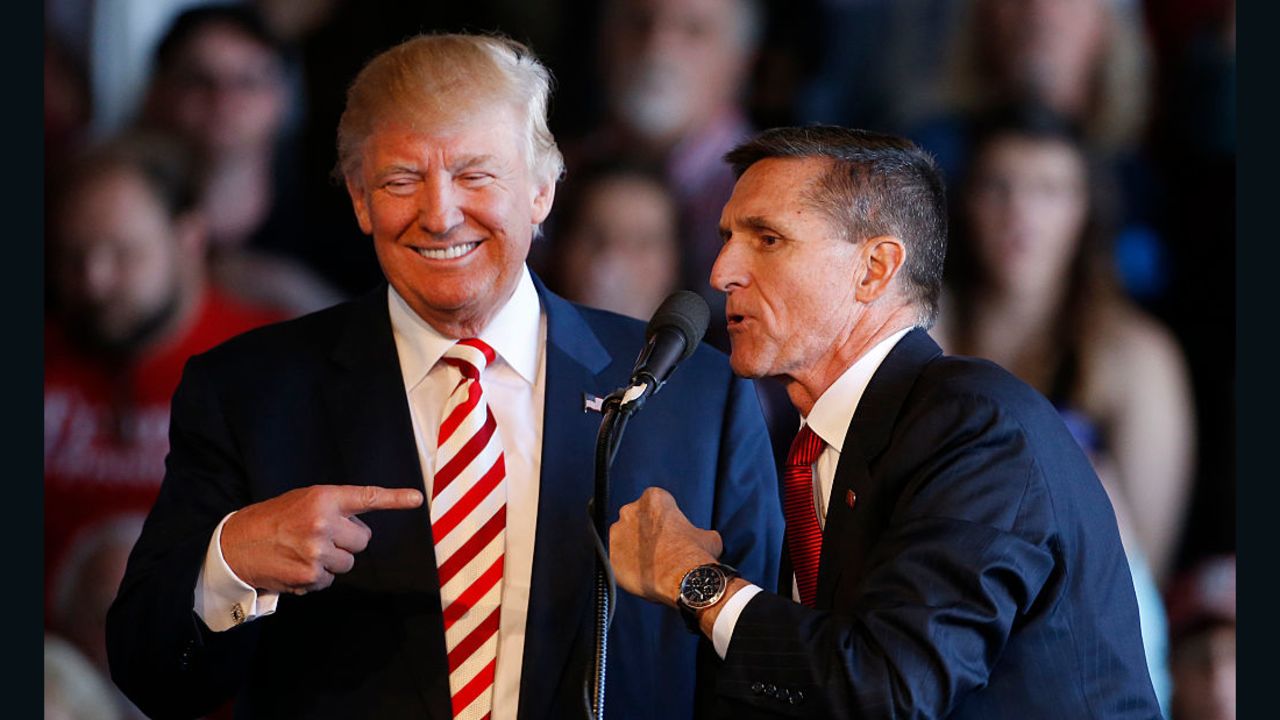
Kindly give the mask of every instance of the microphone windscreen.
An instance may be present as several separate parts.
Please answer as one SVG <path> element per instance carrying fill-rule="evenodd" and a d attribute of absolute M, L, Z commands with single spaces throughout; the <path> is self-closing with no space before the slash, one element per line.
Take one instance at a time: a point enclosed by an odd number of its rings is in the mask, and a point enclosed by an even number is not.
<path fill-rule="evenodd" d="M 659 307 L 646 327 L 646 339 L 652 338 L 655 333 L 664 328 L 674 329 L 685 338 L 685 348 L 680 358 L 681 362 L 692 354 L 704 335 L 709 324 L 710 312 L 708 305 L 702 297 L 692 291 L 682 290 L 669 295 Z"/>

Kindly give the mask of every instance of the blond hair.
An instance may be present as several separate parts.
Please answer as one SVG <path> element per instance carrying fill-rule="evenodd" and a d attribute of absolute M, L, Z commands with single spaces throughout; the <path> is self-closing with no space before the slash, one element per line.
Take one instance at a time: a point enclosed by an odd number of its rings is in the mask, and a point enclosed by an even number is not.
<path fill-rule="evenodd" d="M 359 183 L 364 143 L 382 123 L 454 122 L 491 110 L 494 104 L 508 103 L 524 115 L 524 154 L 531 173 L 541 181 L 559 180 L 564 171 L 564 161 L 547 124 L 548 103 L 553 81 L 550 73 L 524 45 L 501 36 L 453 34 L 418 35 L 376 56 L 362 69 L 348 89 L 346 107 L 339 122 L 337 135 L 338 165 L 335 171 L 345 179 Z"/>

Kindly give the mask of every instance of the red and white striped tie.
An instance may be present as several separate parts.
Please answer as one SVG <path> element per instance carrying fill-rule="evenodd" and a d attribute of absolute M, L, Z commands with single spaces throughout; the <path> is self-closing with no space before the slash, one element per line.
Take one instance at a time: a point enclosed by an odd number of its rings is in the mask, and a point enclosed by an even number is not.
<path fill-rule="evenodd" d="M 441 592 L 453 717 L 468 720 L 488 719 L 491 711 L 501 599 L 507 490 L 501 438 L 482 392 L 479 374 L 496 357 L 493 349 L 478 339 L 461 339 L 444 354 L 443 361 L 460 370 L 462 377 L 446 402 L 438 435 L 430 513 Z"/>

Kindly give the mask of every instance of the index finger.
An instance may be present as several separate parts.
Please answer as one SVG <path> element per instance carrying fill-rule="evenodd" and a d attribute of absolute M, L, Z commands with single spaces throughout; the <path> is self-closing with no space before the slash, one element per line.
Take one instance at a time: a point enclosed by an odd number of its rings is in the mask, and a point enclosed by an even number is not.
<path fill-rule="evenodd" d="M 340 486 L 337 501 L 339 510 L 345 514 L 355 514 L 377 510 L 414 509 L 423 503 L 423 494 L 416 489 L 402 488 L 385 488 L 377 486 Z"/>

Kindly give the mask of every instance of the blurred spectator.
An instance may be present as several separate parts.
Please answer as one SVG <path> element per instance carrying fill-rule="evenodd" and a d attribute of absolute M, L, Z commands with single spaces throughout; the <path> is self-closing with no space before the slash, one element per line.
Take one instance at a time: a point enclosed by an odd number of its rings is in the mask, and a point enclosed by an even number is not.
<path fill-rule="evenodd" d="M 1110 228 L 1106 177 L 1087 153 L 1077 129 L 1063 117 L 1040 105 L 1022 105 L 988 115 L 977 127 L 972 166 L 953 209 L 956 216 L 942 316 L 933 333 L 948 352 L 987 358 L 1010 370 L 1052 401 L 1094 466 L 1110 496 L 1130 562 L 1152 681 L 1163 707 L 1170 701 L 1164 618 L 1158 587 L 1175 557 L 1190 489 L 1194 436 L 1190 386 L 1180 349 L 1165 329 L 1122 296 L 1110 274 L 1107 249 Z"/>
<path fill-rule="evenodd" d="M 49 593 L 71 539 L 83 528 L 118 512 L 148 510 L 160 486 L 167 449 L 169 401 L 187 358 L 245 330 L 279 318 L 275 314 L 231 301 L 208 287 L 204 277 L 204 228 L 196 206 L 195 184 L 179 145 L 154 136 L 134 135 L 94 149 L 66 168 L 49 202 L 49 276 L 54 307 L 45 328 L 44 442 L 46 611 L 51 611 Z"/>
<path fill-rule="evenodd" d="M 742 107 L 743 91 L 760 32 L 761 10 L 756 0 L 614 0 L 605 8 L 600 43 L 608 117 L 604 126 L 569 151 L 569 178 L 577 167 L 618 159 L 661 165 L 680 209 L 682 286 L 700 292 L 712 307 L 709 341 L 727 349 L 722 295 L 709 287 L 708 278 L 720 245 L 718 231 L 719 215 L 732 190 L 735 178 L 721 156 L 752 131 Z"/>
<path fill-rule="evenodd" d="M 970 0 L 959 21 L 948 82 L 950 106 L 970 114 L 1014 102 L 1037 100 L 1081 125 L 1087 142 L 1107 153 L 1130 149 L 1140 142 L 1147 118 L 1151 82 L 1149 50 L 1137 7 L 1121 0 Z"/>
<path fill-rule="evenodd" d="M 1170 622 L 1171 663 L 1174 684 L 1172 720 L 1234 720 L 1236 715 L 1236 572 L 1234 556 L 1217 556 L 1204 561 L 1178 579 L 1171 589 L 1168 600 L 1168 610 Z"/>
<path fill-rule="evenodd" d="M 614 165 L 585 171 L 566 182 L 562 192 L 545 274 L 548 284 L 570 300 L 648 321 L 663 300 L 678 287 L 679 255 L 676 204 L 659 173 L 636 166 Z"/>
<path fill-rule="evenodd" d="M 89 129 L 89 141 L 100 141 L 121 132 L 137 112 L 145 86 L 153 47 L 165 28 L 182 9 L 208 0 L 44 0 L 45 33 L 56 40 L 86 71 L 87 88 L 93 109 Z"/>
<path fill-rule="evenodd" d="M 710 271 L 722 245 L 718 230 L 721 211 L 732 193 L 735 178 L 722 156 L 752 131 L 743 106 L 745 87 L 762 31 L 763 10 L 758 0 L 612 0 L 605 9 L 599 38 L 608 115 L 604 126 L 567 151 L 570 180 L 577 168 L 614 160 L 660 165 L 679 208 L 681 287 L 700 293 L 712 309 L 705 341 L 728 351 L 723 294 L 709 286 Z M 779 383 L 771 378 L 756 382 L 776 454 L 782 458 L 799 419 Z"/>
<path fill-rule="evenodd" d="M 1168 253 L 1155 229 L 1163 189 L 1144 149 L 1152 85 L 1150 53 L 1138 7 L 1123 0 L 966 0 L 958 12 L 948 66 L 934 95 L 934 111 L 909 124 L 909 133 L 936 156 L 946 175 L 953 180 L 964 174 L 972 122 L 990 109 L 1018 102 L 1040 102 L 1069 118 L 1081 128 L 1086 142 L 1111 168 L 1123 197 L 1113 249 L 1124 289 L 1150 306 L 1168 289 Z"/>
<path fill-rule="evenodd" d="M 290 94 L 285 80 L 283 50 L 258 14 L 250 6 L 216 5 L 192 8 L 179 15 L 156 48 L 153 78 L 147 94 L 142 123 L 178 135 L 195 147 L 205 172 L 201 201 L 207 221 L 212 280 L 228 292 L 244 300 L 276 307 L 297 315 L 339 302 L 341 296 L 298 262 L 279 253 L 301 242 L 303 218 L 296 171 L 286 152 L 281 152 Z"/>
<path fill-rule="evenodd" d="M 1096 162 L 1092 163 L 1072 125 L 1052 112 L 1032 105 L 993 115 L 978 131 L 970 175 L 957 197 L 948 272 L 949 295 L 936 334 L 950 352 L 986 357 L 1011 370 L 1056 403 L 1101 475 L 1133 517 L 1133 539 L 1149 561 L 1157 580 L 1165 577 L 1175 554 L 1189 490 L 1195 437 L 1189 384 L 1181 352 L 1167 331 L 1124 298 L 1112 281 L 1106 246 L 1110 236 L 1107 201 L 1114 199 Z"/>
<path fill-rule="evenodd" d="M 76 648 L 66 641 L 53 635 L 46 634 L 44 640 L 44 720 L 119 720 L 121 715 L 115 704 L 112 688 L 103 675 L 89 663 Z"/>
<path fill-rule="evenodd" d="M 108 672 L 105 638 L 106 613 L 119 587 L 130 551 L 140 535 L 145 514 L 141 512 L 125 512 L 105 519 L 80 531 L 71 541 L 58 577 L 53 578 L 53 610 L 50 618 L 52 629 L 75 644 L 102 672 Z"/>
<path fill-rule="evenodd" d="M 52 628 L 75 645 L 105 678 L 109 675 L 105 636 L 106 615 L 123 578 L 129 554 L 140 535 L 145 517 L 145 513 L 124 513 L 106 519 L 80 532 L 71 543 L 66 560 L 54 581 Z M 146 717 L 113 685 L 108 689 L 116 705 L 126 717 L 140 719 Z"/>

